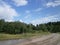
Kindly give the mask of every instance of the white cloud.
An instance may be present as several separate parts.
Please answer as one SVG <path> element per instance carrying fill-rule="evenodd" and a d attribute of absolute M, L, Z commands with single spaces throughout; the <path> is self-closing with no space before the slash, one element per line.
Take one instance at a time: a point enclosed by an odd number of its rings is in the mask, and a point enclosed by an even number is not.
<path fill-rule="evenodd" d="M 28 10 L 24 11 L 28 14 L 31 12 Z"/>
<path fill-rule="evenodd" d="M 42 10 L 42 8 L 38 8 L 33 11 L 38 12 Z"/>
<path fill-rule="evenodd" d="M 55 7 L 60 5 L 60 0 L 56 0 L 46 3 L 46 6 L 49 7 Z"/>
<path fill-rule="evenodd" d="M 53 15 L 55 16 L 51 16 L 40 18 L 36 19 L 31 21 L 32 24 L 37 25 L 35 24 L 40 24 L 44 23 L 51 22 L 59 21 L 60 19 L 60 17 L 59 19 L 57 15 Z"/>
<path fill-rule="evenodd" d="M 31 16 L 30 13 L 29 15 L 27 15 L 23 18 L 27 19 Z"/>
<path fill-rule="evenodd" d="M 19 21 L 22 22 L 24 21 L 20 19 Z"/>
<path fill-rule="evenodd" d="M 0 19 L 5 19 L 7 21 L 12 21 L 15 15 L 16 17 L 18 14 L 14 8 L 11 8 L 13 7 L 7 4 L 3 1 L 1 1 L 0 6 Z"/>
<path fill-rule="evenodd" d="M 24 6 L 28 4 L 28 1 L 26 0 L 12 0 L 16 6 Z"/>
<path fill-rule="evenodd" d="M 13 22 L 16 21 L 12 19 L 8 20 L 8 19 L 4 21 L 11 22 Z"/>
<path fill-rule="evenodd" d="M 27 19 L 31 16 L 31 11 L 27 10 L 25 11 L 26 15 L 24 18 Z"/>

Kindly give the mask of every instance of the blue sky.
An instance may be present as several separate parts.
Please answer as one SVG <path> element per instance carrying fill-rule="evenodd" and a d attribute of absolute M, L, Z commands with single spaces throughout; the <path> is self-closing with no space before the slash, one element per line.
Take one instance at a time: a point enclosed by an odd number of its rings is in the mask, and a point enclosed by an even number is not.
<path fill-rule="evenodd" d="M 15 21 L 19 21 L 24 22 L 29 24 L 30 23 L 35 24 L 33 25 L 44 23 L 53 22 L 60 21 L 60 0 L 0 0 L 0 19 L 5 19 L 5 21 L 10 21 L 8 22 Z"/>

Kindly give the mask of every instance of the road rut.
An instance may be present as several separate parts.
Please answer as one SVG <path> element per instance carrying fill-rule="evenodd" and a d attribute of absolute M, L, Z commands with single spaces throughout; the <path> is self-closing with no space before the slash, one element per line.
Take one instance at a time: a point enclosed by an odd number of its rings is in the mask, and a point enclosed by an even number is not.
<path fill-rule="evenodd" d="M 24 42 L 21 44 L 17 44 L 20 45 L 60 45 L 60 34 L 54 34 L 56 33 L 45 36 L 39 38 L 31 39 L 30 41 Z"/>

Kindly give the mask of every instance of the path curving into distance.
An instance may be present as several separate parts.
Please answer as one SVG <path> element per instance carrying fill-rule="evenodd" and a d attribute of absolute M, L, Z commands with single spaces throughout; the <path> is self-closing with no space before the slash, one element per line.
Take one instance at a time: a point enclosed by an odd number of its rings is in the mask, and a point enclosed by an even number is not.
<path fill-rule="evenodd" d="M 60 34 L 54 34 L 56 33 L 52 34 L 49 35 L 45 36 L 44 36 L 40 38 L 32 39 L 31 41 L 23 43 L 24 44 L 17 44 L 20 45 L 60 45 Z"/>
<path fill-rule="evenodd" d="M 60 45 L 60 34 L 52 33 L 54 34 L 47 35 L 33 39 L 24 39 L 12 40 L 0 41 L 0 45 Z"/>

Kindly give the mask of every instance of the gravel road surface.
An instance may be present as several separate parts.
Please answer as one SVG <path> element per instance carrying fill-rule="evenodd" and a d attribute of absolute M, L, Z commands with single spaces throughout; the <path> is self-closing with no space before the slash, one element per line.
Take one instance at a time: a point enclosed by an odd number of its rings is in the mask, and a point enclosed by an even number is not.
<path fill-rule="evenodd" d="M 28 39 L 24 39 L 12 40 L 0 41 L 0 45 L 60 45 L 60 34 L 53 33 L 53 34 L 46 35 L 41 37 Z"/>
<path fill-rule="evenodd" d="M 60 34 L 54 34 L 56 33 L 45 36 L 38 38 L 33 39 L 27 42 L 25 42 L 22 44 L 17 44 L 20 45 L 60 45 Z"/>

